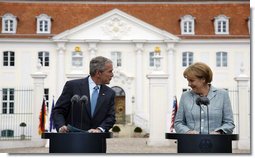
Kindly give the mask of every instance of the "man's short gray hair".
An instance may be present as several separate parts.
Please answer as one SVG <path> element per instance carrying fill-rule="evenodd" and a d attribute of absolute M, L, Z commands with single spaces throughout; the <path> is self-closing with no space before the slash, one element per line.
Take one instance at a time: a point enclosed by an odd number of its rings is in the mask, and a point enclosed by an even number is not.
<path fill-rule="evenodd" d="M 93 76 L 95 75 L 97 71 L 103 72 L 105 70 L 105 66 L 107 63 L 111 63 L 113 62 L 109 59 L 102 56 L 98 56 L 94 58 L 90 61 L 90 75 Z"/>

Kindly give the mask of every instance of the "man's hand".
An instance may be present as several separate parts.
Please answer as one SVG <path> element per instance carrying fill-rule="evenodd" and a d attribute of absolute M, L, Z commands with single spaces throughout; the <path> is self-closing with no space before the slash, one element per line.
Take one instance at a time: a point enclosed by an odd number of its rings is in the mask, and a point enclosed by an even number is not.
<path fill-rule="evenodd" d="M 68 133 L 69 131 L 67 127 L 68 126 L 63 125 L 63 126 L 59 128 L 59 133 Z"/>
<path fill-rule="evenodd" d="M 94 129 L 89 129 L 88 132 L 91 133 L 101 133 L 102 131 L 98 128 Z"/>

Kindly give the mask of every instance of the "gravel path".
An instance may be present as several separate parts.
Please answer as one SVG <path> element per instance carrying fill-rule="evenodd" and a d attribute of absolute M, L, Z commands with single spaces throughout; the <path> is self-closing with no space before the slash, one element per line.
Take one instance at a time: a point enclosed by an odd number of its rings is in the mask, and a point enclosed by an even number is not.
<path fill-rule="evenodd" d="M 176 154 L 177 152 L 177 146 L 178 145 L 174 144 L 170 146 L 160 146 L 162 147 L 148 146 L 145 142 L 149 139 L 147 138 L 110 138 L 112 139 L 107 139 L 107 153 L 112 154 L 116 154 L 114 153 L 121 154 L 144 154 L 148 153 L 161 154 Z M 31 153 L 36 154 L 45 153 L 49 153 L 49 148 L 45 147 L 40 147 L 42 148 L 25 148 L 5 149 L 0 149 L 0 153 L 11 153 L 9 154 L 16 153 L 26 153 L 30 154 Z M 249 154 L 252 152 L 245 150 L 233 150 L 233 153 L 242 153 Z"/>

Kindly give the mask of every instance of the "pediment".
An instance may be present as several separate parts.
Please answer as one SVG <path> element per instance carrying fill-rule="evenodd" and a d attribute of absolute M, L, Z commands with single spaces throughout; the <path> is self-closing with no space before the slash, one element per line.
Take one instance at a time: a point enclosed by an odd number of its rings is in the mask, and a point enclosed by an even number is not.
<path fill-rule="evenodd" d="M 82 41 L 91 40 L 143 40 L 150 41 L 167 40 L 174 41 L 179 40 L 179 38 L 167 32 L 149 24 L 128 14 L 124 12 L 117 9 L 114 9 L 85 23 L 59 34 L 53 37 L 53 40 L 84 40 Z"/>

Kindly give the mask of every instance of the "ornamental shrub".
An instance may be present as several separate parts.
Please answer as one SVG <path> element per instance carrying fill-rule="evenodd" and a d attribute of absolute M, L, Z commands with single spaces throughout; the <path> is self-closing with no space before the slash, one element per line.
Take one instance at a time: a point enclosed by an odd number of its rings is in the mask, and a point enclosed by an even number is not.
<path fill-rule="evenodd" d="M 143 130 L 139 127 L 136 127 L 134 130 L 135 133 L 141 133 L 142 131 Z"/>
<path fill-rule="evenodd" d="M 120 127 L 116 125 L 117 126 L 113 126 L 112 131 L 113 132 L 120 132 L 121 131 Z"/>

